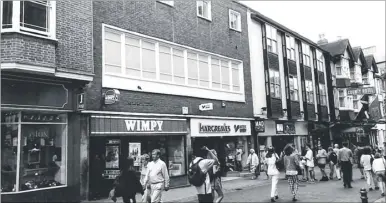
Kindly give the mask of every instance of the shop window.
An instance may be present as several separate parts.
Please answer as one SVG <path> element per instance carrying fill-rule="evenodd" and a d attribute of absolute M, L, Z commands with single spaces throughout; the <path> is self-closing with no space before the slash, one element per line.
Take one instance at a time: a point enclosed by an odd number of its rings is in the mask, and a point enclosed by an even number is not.
<path fill-rule="evenodd" d="M 169 172 L 170 176 L 176 176 L 185 175 L 185 171 L 186 171 L 185 167 L 185 163 L 184 142 L 184 137 L 176 136 L 170 136 L 168 142 L 168 150 Z"/>
<path fill-rule="evenodd" d="M 43 114 L 37 113 L 2 113 L 2 117 L 6 117 L 2 122 L 2 181 L 2 192 L 14 192 L 38 189 L 66 185 L 67 175 L 66 167 L 67 125 L 67 119 L 66 115 Z M 17 164 L 17 160 L 19 156 L 21 161 Z M 20 144 L 20 154 L 17 149 Z M 19 174 L 15 171 L 19 170 Z"/>

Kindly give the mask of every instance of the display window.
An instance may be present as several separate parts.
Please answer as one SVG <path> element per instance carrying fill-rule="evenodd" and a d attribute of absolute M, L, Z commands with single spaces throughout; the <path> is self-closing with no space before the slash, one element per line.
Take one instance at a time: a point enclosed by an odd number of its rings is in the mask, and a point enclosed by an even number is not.
<path fill-rule="evenodd" d="M 65 186 L 67 182 L 67 172 L 66 168 L 67 154 L 66 148 L 67 144 L 67 115 L 65 114 L 12 112 L 2 112 L 1 131 L 2 143 L 1 154 L 2 174 L 1 191 L 2 193 L 26 191 L 40 189 L 50 188 L 60 186 Z"/>

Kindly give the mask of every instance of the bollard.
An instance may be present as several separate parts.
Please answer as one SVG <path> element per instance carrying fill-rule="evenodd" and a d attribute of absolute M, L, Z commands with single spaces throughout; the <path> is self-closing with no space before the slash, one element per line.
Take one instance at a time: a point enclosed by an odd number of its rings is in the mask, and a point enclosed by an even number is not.
<path fill-rule="evenodd" d="M 364 188 L 363 187 L 360 191 L 362 203 L 368 203 L 367 190 Z"/>

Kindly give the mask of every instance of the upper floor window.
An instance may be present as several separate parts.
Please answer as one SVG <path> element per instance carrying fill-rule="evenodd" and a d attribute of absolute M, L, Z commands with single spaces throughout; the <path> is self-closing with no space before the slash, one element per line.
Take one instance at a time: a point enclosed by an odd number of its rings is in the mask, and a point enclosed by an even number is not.
<path fill-rule="evenodd" d="M 290 93 L 290 97 L 291 101 L 297 101 L 299 100 L 298 91 L 299 93 L 298 88 L 298 81 L 296 76 L 294 76 L 290 75 L 289 78 Z"/>
<path fill-rule="evenodd" d="M 295 57 L 295 41 L 294 37 L 287 35 L 286 36 L 286 44 L 287 54 L 287 58 L 293 60 L 294 62 L 296 58 Z"/>
<path fill-rule="evenodd" d="M 349 95 L 347 95 L 347 90 L 345 89 L 339 89 L 339 107 L 342 108 L 347 108 L 352 109 L 353 107 L 353 96 Z"/>
<path fill-rule="evenodd" d="M 336 68 L 336 72 L 337 76 L 345 77 L 346 78 L 350 78 L 350 71 L 349 60 L 346 58 L 342 57 L 339 63 L 337 63 Z"/>
<path fill-rule="evenodd" d="M 197 16 L 204 18 L 208 20 L 210 20 L 212 19 L 211 14 L 211 1 L 197 1 Z"/>
<path fill-rule="evenodd" d="M 327 106 L 327 97 L 326 88 L 325 84 L 319 84 L 320 100 L 321 105 L 323 106 Z"/>
<path fill-rule="evenodd" d="M 353 107 L 356 111 L 357 110 L 359 109 L 360 97 L 359 95 L 353 95 Z"/>
<path fill-rule="evenodd" d="M 314 102 L 314 98 L 313 83 L 311 80 L 305 80 L 306 89 L 307 103 L 313 104 Z"/>
<path fill-rule="evenodd" d="M 370 84 L 369 81 L 368 77 L 369 73 L 369 72 L 366 73 L 362 75 L 362 80 L 364 85 L 369 85 Z"/>
<path fill-rule="evenodd" d="M 323 72 L 324 72 L 324 57 L 322 52 L 318 50 L 316 50 L 317 58 L 317 67 L 318 71 Z"/>
<path fill-rule="evenodd" d="M 277 53 L 277 32 L 276 28 L 275 28 L 271 26 L 266 24 L 266 31 L 267 49 L 268 51 L 273 53 Z"/>
<path fill-rule="evenodd" d="M 2 7 L 2 32 L 22 32 L 46 37 L 55 38 L 55 26 L 56 20 L 55 15 L 56 5 L 56 1 L 36 1 L 1 1 Z"/>
<path fill-rule="evenodd" d="M 241 17 L 240 13 L 230 9 L 229 12 L 229 25 L 230 29 L 236 30 L 237 31 L 241 31 Z"/>
<path fill-rule="evenodd" d="M 303 60 L 303 64 L 307 66 L 311 67 L 311 58 L 310 49 L 309 45 L 308 45 L 304 43 L 302 43 Z"/>
<path fill-rule="evenodd" d="M 164 4 L 166 4 L 170 6 L 174 6 L 174 1 L 158 1 Z"/>
<path fill-rule="evenodd" d="M 271 69 L 269 70 L 270 84 L 270 91 L 271 97 L 276 98 L 281 98 L 280 81 L 280 75 L 279 71 L 278 71 Z"/>

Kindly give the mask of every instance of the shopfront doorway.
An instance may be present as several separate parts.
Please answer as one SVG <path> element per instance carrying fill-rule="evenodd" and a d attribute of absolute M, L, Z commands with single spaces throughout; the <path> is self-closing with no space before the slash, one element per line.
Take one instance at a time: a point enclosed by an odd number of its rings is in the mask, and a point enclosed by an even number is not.
<path fill-rule="evenodd" d="M 272 136 L 272 144 L 275 149 L 275 152 L 279 155 L 281 154 L 284 149 L 284 148 L 287 144 L 294 143 L 295 143 L 295 139 L 294 141 L 295 136 Z"/>

